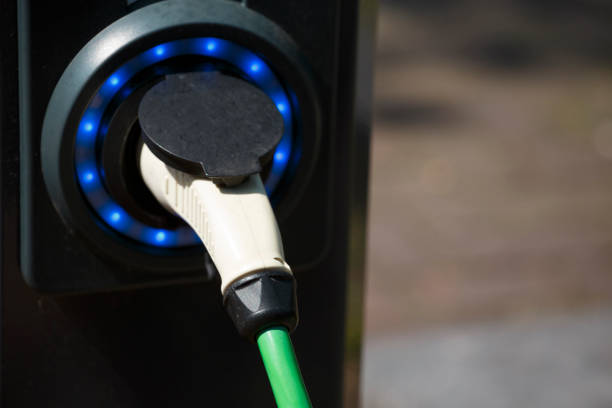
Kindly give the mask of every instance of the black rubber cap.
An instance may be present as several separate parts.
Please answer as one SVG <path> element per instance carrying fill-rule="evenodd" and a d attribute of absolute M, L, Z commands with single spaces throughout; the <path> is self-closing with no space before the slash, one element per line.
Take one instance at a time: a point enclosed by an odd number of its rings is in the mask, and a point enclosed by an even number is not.
<path fill-rule="evenodd" d="M 225 291 L 223 301 L 225 309 L 234 323 L 239 333 L 251 341 L 256 341 L 256 336 L 264 329 L 275 326 L 285 326 L 291 333 L 298 324 L 298 313 L 295 280 L 292 275 L 284 271 L 264 270 L 250 275 L 231 284 Z"/>
<path fill-rule="evenodd" d="M 194 175 L 207 177 L 219 184 L 232 186 L 239 183 L 249 175 L 260 172 L 267 161 L 271 159 L 275 148 L 282 138 L 283 130 L 283 118 L 273 101 L 260 89 L 244 80 L 217 72 L 194 72 L 169 75 L 145 94 L 139 106 L 138 115 L 145 142 L 155 155 L 170 166 Z"/>

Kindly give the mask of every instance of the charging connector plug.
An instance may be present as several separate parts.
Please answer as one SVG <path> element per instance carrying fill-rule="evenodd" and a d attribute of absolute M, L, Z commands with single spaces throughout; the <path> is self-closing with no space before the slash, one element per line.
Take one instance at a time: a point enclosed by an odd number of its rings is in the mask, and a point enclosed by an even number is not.
<path fill-rule="evenodd" d="M 200 237 L 220 274 L 224 305 L 240 334 L 254 341 L 258 332 L 267 327 L 283 325 L 291 332 L 297 324 L 297 311 L 294 279 L 289 265 L 285 262 L 281 237 L 274 214 L 259 174 L 251 175 L 241 184 L 231 187 L 220 187 L 209 179 L 194 176 L 172 168 L 155 156 L 147 146 L 143 144 L 139 159 L 140 170 L 145 183 L 158 201 L 171 212 L 176 214 L 186 221 Z"/>
<path fill-rule="evenodd" d="M 263 164 L 270 159 L 283 134 L 283 119 L 274 103 L 256 87 L 240 79 L 214 72 L 171 75 L 148 91 L 139 107 L 139 119 L 145 144 L 141 148 L 138 159 L 140 171 L 145 183 L 159 202 L 167 209 L 187 222 L 202 240 L 220 275 L 224 306 L 240 334 L 257 343 L 279 408 L 307 408 L 311 406 L 297 363 L 288 333 L 296 327 L 298 319 L 295 280 L 289 265 L 285 262 L 281 237 L 275 217 L 259 174 Z"/>

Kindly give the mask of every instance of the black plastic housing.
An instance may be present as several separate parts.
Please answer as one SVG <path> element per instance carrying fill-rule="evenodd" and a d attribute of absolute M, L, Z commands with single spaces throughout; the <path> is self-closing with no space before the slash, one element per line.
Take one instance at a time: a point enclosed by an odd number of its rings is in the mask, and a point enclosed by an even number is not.
<path fill-rule="evenodd" d="M 232 283 L 226 288 L 223 298 L 223 303 L 226 311 L 232 320 L 239 334 L 253 342 L 257 341 L 256 336 L 264 329 L 275 326 L 285 326 L 290 333 L 295 329 L 298 323 L 298 315 L 295 278 L 285 271 L 263 270 L 249 275 Z"/>
<path fill-rule="evenodd" d="M 56 211 L 43 182 L 40 161 L 40 139 L 43 117 L 54 87 L 71 60 L 88 41 L 114 21 L 151 1 L 99 0 L 60 0 L 54 1 L 0 0 L 0 221 L 0 406 L 10 408 L 59 407 L 259 407 L 275 406 L 258 353 L 237 334 L 222 306 L 219 284 L 183 270 L 171 272 L 128 266 L 95 249 L 87 235 L 67 226 Z M 313 85 L 320 105 L 321 137 L 315 160 L 295 199 L 279 203 L 280 227 L 285 243 L 286 257 L 299 284 L 300 324 L 292 337 L 314 407 L 358 407 L 359 366 L 370 110 L 370 87 L 376 3 L 372 0 L 248 0 L 248 7 L 281 27 L 291 36 L 312 70 Z M 25 281 L 46 283 L 47 294 L 41 294 Z M 313 153 L 302 151 L 304 160 Z"/>
<path fill-rule="evenodd" d="M 264 163 L 269 162 L 283 134 L 283 117 L 271 99 L 260 89 L 244 80 L 218 72 L 197 72 L 168 75 L 145 94 L 138 109 L 138 118 L 144 140 L 151 151 L 167 165 L 196 176 L 210 178 L 217 184 L 229 186 L 238 184 L 250 175 L 262 172 Z"/>
<path fill-rule="evenodd" d="M 19 2 L 22 13 L 20 36 L 22 47 L 32 46 L 21 53 L 21 90 L 25 96 L 21 102 L 21 124 L 23 180 L 22 186 L 22 270 L 27 283 L 42 292 L 57 293 L 109 290 L 202 280 L 208 276 L 201 271 L 205 253 L 203 247 L 172 250 L 142 245 L 113 232 L 94 216 L 79 187 L 75 175 L 74 153 L 79 119 L 92 97 L 108 76 L 127 60 L 161 43 L 182 39 L 213 36 L 237 42 L 262 56 L 293 92 L 300 109 L 302 144 L 299 162 L 292 171 L 294 176 L 279 187 L 276 209 L 286 247 L 299 248 L 291 263 L 296 267 L 315 261 L 325 250 L 329 242 L 328 225 L 303 224 L 298 220 L 302 215 L 293 209 L 305 192 L 318 160 L 321 120 L 320 97 L 312 82 L 316 77 L 294 40 L 273 21 L 258 13 L 235 2 L 219 0 L 171 0 L 159 2 L 131 11 L 120 1 L 121 7 L 99 0 L 88 2 L 91 7 L 104 9 L 103 14 L 91 20 L 100 27 L 90 34 L 93 38 L 75 39 L 71 32 L 59 30 L 54 38 L 29 27 L 29 20 L 35 15 L 43 19 L 36 27 L 50 24 L 70 12 L 70 19 L 92 19 L 87 7 L 65 0 L 50 7 Z M 51 45 L 54 41 L 63 43 L 66 50 L 63 62 L 59 61 L 41 75 L 39 67 L 55 59 Z M 297 221 L 314 240 L 305 244 L 297 234 L 286 233 L 283 224 Z M 307 210 L 321 219 L 326 216 L 326 203 L 320 200 Z M 58 267 L 52 272 L 42 266 L 54 262 Z M 115 18 L 102 18 L 113 9 Z"/>

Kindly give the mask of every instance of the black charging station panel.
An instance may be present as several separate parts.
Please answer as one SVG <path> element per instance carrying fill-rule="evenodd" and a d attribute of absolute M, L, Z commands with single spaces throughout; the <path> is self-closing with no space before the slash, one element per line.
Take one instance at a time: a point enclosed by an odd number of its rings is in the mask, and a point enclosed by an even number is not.
<path fill-rule="evenodd" d="M 240 69 L 240 63 L 266 64 L 286 92 L 283 103 L 292 115 L 292 150 L 281 153 L 291 157 L 280 181 L 271 198 L 275 202 L 288 259 L 295 269 L 317 261 L 330 247 L 330 177 L 331 137 L 324 138 L 320 129 L 329 124 L 332 96 L 328 90 L 315 88 L 316 72 L 301 53 L 271 20 L 234 2 L 202 0 L 171 0 L 158 2 L 130 12 L 123 1 L 94 0 L 85 2 L 59 1 L 52 6 L 22 3 L 19 32 L 22 39 L 20 84 L 25 97 L 21 102 L 22 177 L 21 262 L 24 279 L 41 292 L 58 293 L 109 290 L 208 279 L 202 269 L 205 253 L 201 244 L 174 248 L 155 245 L 156 230 L 168 235 L 172 232 L 138 220 L 139 212 L 130 213 L 111 192 L 122 189 L 107 175 L 116 167 L 126 167 L 125 173 L 137 173 L 135 154 L 126 152 L 139 134 L 135 121 L 139 98 L 132 102 L 133 96 L 153 85 L 165 74 L 201 69 Z M 104 169 L 105 158 L 93 157 L 106 154 L 108 140 L 126 137 L 125 147 Z M 88 154 L 82 140 L 90 136 L 82 128 L 88 126 L 98 133 L 96 144 L 91 145 L 91 158 L 78 159 Z M 110 218 L 114 216 L 120 226 L 124 217 L 139 225 L 129 231 L 117 231 Z M 83 176 L 105 178 L 101 186 L 89 191 Z M 95 105 L 105 98 L 110 100 L 97 126 Z M 115 124 L 127 109 L 134 114 L 124 119 L 128 123 L 119 130 Z M 145 189 L 126 188 L 138 201 Z M 72 21 L 87 22 L 87 31 L 76 28 Z M 108 130 L 101 136 L 107 115 Z M 53 270 L 43 267 L 52 262 L 56 265 Z M 174 51 L 177 57 L 162 59 Z M 208 41 L 216 48 L 208 52 Z M 266 46 L 274 49 L 265 56 Z M 112 86 L 111 80 L 125 83 Z M 201 50 L 205 55 L 192 55 Z M 143 200 L 154 201 L 150 195 Z M 268 92 L 274 95 L 284 90 Z"/>
<path fill-rule="evenodd" d="M 239 337 L 222 309 L 218 281 L 204 270 L 206 252 L 198 245 L 169 248 L 143 244 L 110 228 L 82 194 L 66 193 L 82 175 L 72 166 L 57 167 L 63 184 L 51 187 L 40 157 L 49 153 L 42 140 L 45 115 L 55 117 L 49 104 L 59 80 L 83 89 L 93 86 L 74 77 L 61 78 L 74 57 L 108 27 L 129 16 L 146 15 L 148 8 L 184 0 L 59 0 L 51 2 L 0 0 L 1 59 L 0 84 L 1 200 L 1 270 L 2 332 L 1 405 L 6 407 L 157 406 L 273 406 L 272 397 L 256 348 Z M 300 323 L 293 337 L 314 407 L 356 406 L 357 396 L 369 129 L 369 94 L 375 11 L 374 0 L 249 1 L 201 0 L 226 13 L 216 33 L 214 21 L 200 34 L 196 23 L 173 31 L 170 39 L 155 31 L 147 32 L 147 21 L 142 22 L 149 45 L 135 44 L 143 54 L 156 42 L 163 44 L 190 38 L 220 38 L 250 49 L 268 65 L 286 89 L 295 117 L 290 161 L 272 196 L 284 241 L 287 261 L 291 264 L 298 282 Z M 234 69 L 206 59 L 178 57 L 169 64 L 159 64 L 147 71 L 156 75 L 196 69 Z M 255 16 L 243 25 L 254 32 L 231 33 L 227 26 L 242 14 Z M 113 82 L 111 65 L 91 68 L 92 75 Z M 54 198 L 64 193 L 69 200 L 80 200 L 77 221 L 72 218 L 72 207 Z M 85 123 L 71 111 L 66 114 L 76 131 Z M 129 47 L 118 47 L 117 58 L 131 58 Z M 266 35 L 256 33 L 258 29 L 272 33 L 272 46 L 266 45 Z M 294 46 L 290 59 L 274 56 Z M 293 82 L 292 74 L 299 70 L 305 82 Z M 88 106 L 81 93 L 74 99 Z M 104 147 L 96 146 L 102 163 Z"/>

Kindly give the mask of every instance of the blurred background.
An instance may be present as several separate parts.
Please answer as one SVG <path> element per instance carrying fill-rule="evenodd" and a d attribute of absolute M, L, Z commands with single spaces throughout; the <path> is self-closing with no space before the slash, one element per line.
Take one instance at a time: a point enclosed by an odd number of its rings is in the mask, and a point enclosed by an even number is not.
<path fill-rule="evenodd" d="M 379 11 L 371 171 L 366 312 L 362 383 L 363 406 L 367 408 L 505 407 L 612 408 L 612 2 L 604 0 L 381 0 Z"/>

